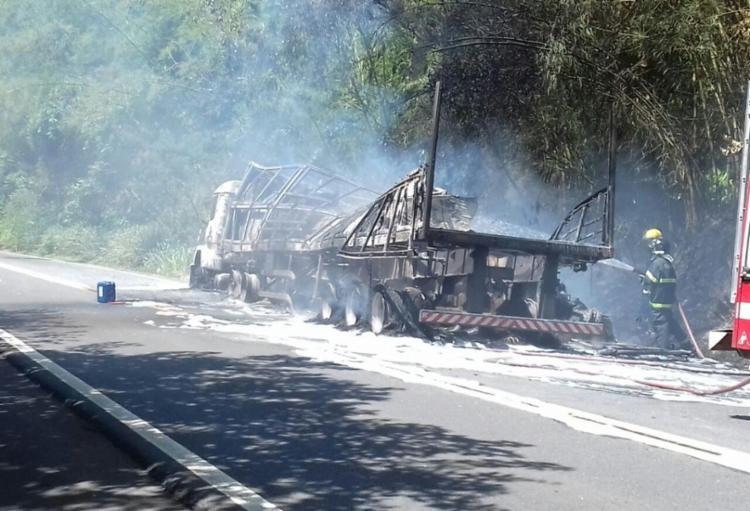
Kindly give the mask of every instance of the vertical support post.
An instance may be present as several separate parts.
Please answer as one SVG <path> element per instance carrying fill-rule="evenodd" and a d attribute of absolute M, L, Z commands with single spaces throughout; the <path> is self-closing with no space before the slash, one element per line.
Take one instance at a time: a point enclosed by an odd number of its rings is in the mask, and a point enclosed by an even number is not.
<path fill-rule="evenodd" d="M 744 120 L 744 127 L 741 170 L 738 179 L 738 207 L 735 240 L 730 302 L 735 304 L 740 275 L 742 271 L 743 263 L 742 259 L 744 255 L 743 245 L 746 243 L 748 236 L 746 221 L 747 206 L 746 202 L 747 198 L 748 164 L 750 140 L 750 81 L 748 81 L 747 86 Z"/>
<path fill-rule="evenodd" d="M 321 252 L 318 256 L 317 266 L 315 276 L 314 286 L 312 295 L 312 299 L 316 299 L 318 298 L 322 268 L 322 262 L 323 256 Z"/>
<path fill-rule="evenodd" d="M 467 277 L 467 296 L 466 311 L 474 313 L 482 313 L 487 311 L 487 279 L 488 275 L 487 260 L 489 249 L 484 246 L 477 246 L 472 249 L 473 270 Z"/>
<path fill-rule="evenodd" d="M 616 146 L 617 142 L 616 138 L 614 104 L 610 107 L 609 124 L 608 159 L 608 176 L 606 222 L 604 237 L 605 245 L 612 247 L 614 244 L 614 221 L 615 205 L 616 171 Z"/>
<path fill-rule="evenodd" d="M 423 189 L 422 225 L 420 235 L 421 238 L 426 239 L 429 230 L 431 218 L 432 198 L 434 187 L 434 181 L 435 165 L 437 149 L 440 119 L 441 97 L 441 82 L 437 81 L 435 87 L 433 110 L 432 143 L 426 168 L 425 181 Z"/>
<path fill-rule="evenodd" d="M 559 259 L 557 255 L 546 255 L 544 262 L 544 266 L 541 279 L 540 299 L 538 317 L 545 319 L 555 319 L 557 311 L 556 302 L 557 302 L 558 282 Z"/>

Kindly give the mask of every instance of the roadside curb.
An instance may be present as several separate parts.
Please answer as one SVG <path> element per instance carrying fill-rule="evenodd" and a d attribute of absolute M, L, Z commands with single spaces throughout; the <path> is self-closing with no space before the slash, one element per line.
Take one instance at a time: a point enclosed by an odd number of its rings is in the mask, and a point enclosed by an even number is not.
<path fill-rule="evenodd" d="M 213 484 L 195 473 L 199 469 L 175 458 L 136 431 L 133 424 L 129 424 L 117 418 L 108 409 L 78 390 L 38 362 L 35 358 L 47 359 L 33 349 L 23 350 L 6 338 L 6 332 L 0 329 L 0 356 L 31 380 L 50 392 L 79 416 L 94 423 L 107 438 L 130 455 L 147 468 L 148 475 L 162 485 L 170 495 L 182 504 L 199 511 L 219 510 L 224 511 L 242 511 L 279 510 L 276 506 L 265 501 L 252 491 L 242 487 L 247 492 L 253 493 L 244 502 L 239 503 Z M 146 422 L 141 420 L 137 426 L 142 427 Z M 33 352 L 33 356 L 26 351 Z"/>

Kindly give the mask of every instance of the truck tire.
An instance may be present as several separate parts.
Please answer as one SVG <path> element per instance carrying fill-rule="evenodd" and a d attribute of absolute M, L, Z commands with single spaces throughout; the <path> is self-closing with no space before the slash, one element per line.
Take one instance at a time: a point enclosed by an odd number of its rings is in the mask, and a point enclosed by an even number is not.
<path fill-rule="evenodd" d="M 213 281 L 214 288 L 222 291 L 226 291 L 230 285 L 233 276 L 229 273 L 220 273 L 215 275 Z"/>
<path fill-rule="evenodd" d="M 243 273 L 237 270 L 231 270 L 231 280 L 228 287 L 228 293 L 230 297 L 236 299 L 244 301 L 244 298 L 246 290 L 246 285 L 245 278 Z"/>
<path fill-rule="evenodd" d="M 192 289 L 199 287 L 198 272 L 200 268 L 194 265 L 190 265 L 189 272 L 189 288 Z"/>
<path fill-rule="evenodd" d="M 321 283 L 318 295 L 319 319 L 324 322 L 332 321 L 337 312 L 338 307 L 337 306 L 336 295 L 334 286 L 330 282 L 326 281 Z"/>
<path fill-rule="evenodd" d="M 431 308 L 430 304 L 425 295 L 419 288 L 408 286 L 400 293 L 403 306 L 403 319 L 407 328 L 412 330 L 415 334 L 420 335 L 427 339 L 432 339 L 434 334 L 431 328 L 419 322 L 419 310 L 423 308 Z"/>
<path fill-rule="evenodd" d="M 258 301 L 261 288 L 261 283 L 260 279 L 257 274 L 251 273 L 245 273 L 244 277 L 246 289 L 244 297 L 244 301 L 249 303 Z"/>
<path fill-rule="evenodd" d="M 362 319 L 365 308 L 366 297 L 360 286 L 354 286 L 347 295 L 344 307 L 344 325 L 349 328 L 356 326 Z"/>
<path fill-rule="evenodd" d="M 370 321 L 371 331 L 376 335 L 380 334 L 389 326 L 390 320 L 390 312 L 388 303 L 382 291 L 377 291 L 373 293 L 370 305 Z"/>
<path fill-rule="evenodd" d="M 191 265 L 189 275 L 189 289 L 198 289 L 208 287 L 207 285 L 210 280 L 210 276 L 209 271 L 199 266 L 195 265 Z"/>
<path fill-rule="evenodd" d="M 189 268 L 189 288 L 193 289 L 198 288 L 205 287 L 207 278 L 207 271 L 202 267 L 201 260 L 201 251 L 197 250 L 194 254 L 192 262 Z"/>

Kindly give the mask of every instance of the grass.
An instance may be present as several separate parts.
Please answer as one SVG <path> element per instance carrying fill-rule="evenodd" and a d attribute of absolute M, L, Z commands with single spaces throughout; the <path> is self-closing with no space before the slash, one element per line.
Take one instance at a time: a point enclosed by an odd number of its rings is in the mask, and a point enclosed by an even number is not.
<path fill-rule="evenodd" d="M 31 223 L 29 219 L 21 219 L 17 215 L 10 218 L 0 219 L 0 249 L 56 258 L 69 261 L 93 263 L 109 267 L 147 272 L 174 278 L 181 278 L 187 275 L 194 245 L 183 242 L 165 239 L 157 225 L 135 226 L 128 226 L 115 230 L 103 230 L 81 225 L 53 226 L 42 229 Z"/>
<path fill-rule="evenodd" d="M 142 269 L 149 272 L 172 277 L 183 277 L 187 275 L 187 271 L 194 248 L 178 244 L 166 242 L 162 242 L 154 249 L 146 254 Z"/>

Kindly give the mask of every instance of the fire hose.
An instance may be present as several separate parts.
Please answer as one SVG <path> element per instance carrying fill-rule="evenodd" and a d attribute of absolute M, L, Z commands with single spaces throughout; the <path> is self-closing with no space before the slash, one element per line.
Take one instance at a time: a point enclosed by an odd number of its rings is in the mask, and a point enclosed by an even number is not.
<path fill-rule="evenodd" d="M 702 396 L 724 394 L 741 388 L 750 384 L 750 377 L 739 382 L 725 387 L 704 391 L 682 386 L 676 386 L 654 382 L 637 380 L 632 380 L 638 383 L 648 386 L 662 389 L 689 393 Z M 688 333 L 691 342 L 696 353 L 701 359 L 705 358 L 695 338 L 685 315 L 682 305 L 678 301 L 678 310 Z"/>
<path fill-rule="evenodd" d="M 703 396 L 716 395 L 730 392 L 744 387 L 750 384 L 750 375 L 736 383 L 723 387 L 707 390 L 700 390 L 688 387 L 628 378 L 627 380 L 633 383 L 645 386 L 666 390 L 689 393 L 695 395 Z M 497 361 L 496 363 L 513 367 L 541 369 L 559 369 L 553 366 L 536 364 L 528 364 L 506 361 Z M 564 359 L 599 361 L 604 362 L 606 359 L 592 357 L 578 356 L 565 356 Z M 603 376 L 604 373 L 570 368 L 573 372 L 587 376 Z M 641 362 L 612 359 L 607 362 L 622 363 L 641 364 Z M 562 358 L 551 354 L 538 354 L 522 353 L 525 355 L 551 356 L 554 358 Z"/>
<path fill-rule="evenodd" d="M 684 325 L 685 326 L 690 340 L 694 350 L 696 354 L 699 358 L 704 359 L 705 357 L 696 340 L 694 336 L 691 328 L 685 314 L 681 303 L 677 302 L 677 308 L 679 312 Z"/>
<path fill-rule="evenodd" d="M 744 387 L 750 384 L 750 375 L 747 378 L 731 385 L 715 389 L 707 390 L 700 390 L 683 386 L 673 385 L 645 380 L 638 380 L 630 379 L 631 382 L 650 387 L 679 392 L 685 392 L 690 394 L 703 396 L 716 395 L 730 392 Z M 682 305 L 678 302 L 678 309 L 683 323 L 686 329 L 693 348 L 696 354 L 699 358 L 704 359 L 705 357 L 696 340 L 683 309 Z M 604 359 L 591 357 L 558 354 L 556 358 L 591 360 L 604 361 Z M 647 364 L 644 362 L 623 360 L 618 362 L 634 364 L 653 365 L 659 364 Z M 576 372 L 587 375 L 596 375 L 587 371 L 573 370 Z M 521 365 L 519 364 L 508 364 L 511 365 Z M 526 355 L 533 355 L 528 353 Z"/>
<path fill-rule="evenodd" d="M 537 357 L 554 358 L 566 360 L 577 360 L 591 362 L 611 363 L 614 361 L 619 364 L 644 366 L 668 369 L 672 370 L 676 368 L 665 363 L 646 360 L 638 360 L 624 359 L 591 355 L 577 355 L 562 353 L 534 352 L 519 352 L 515 354 L 528 357 Z M 681 366 L 676 369 L 693 373 L 706 374 L 716 374 L 732 376 L 743 375 L 750 376 L 750 373 L 739 373 L 735 371 L 719 371 L 715 370 Z"/>
<path fill-rule="evenodd" d="M 666 384 L 642 380 L 631 380 L 642 385 L 668 390 L 690 393 L 696 395 L 715 395 L 730 392 L 744 387 L 750 384 L 750 377 L 741 381 L 725 387 L 709 390 L 699 390 L 687 387 Z M 682 305 L 678 301 L 677 308 L 695 353 L 700 359 L 706 358 L 696 340 L 683 309 Z M 612 259 L 608 261 L 611 266 L 618 269 L 640 273 L 636 268 L 621 261 Z"/>
<path fill-rule="evenodd" d="M 696 395 L 703 396 L 716 395 L 730 392 L 746 386 L 750 384 L 750 377 L 746 378 L 746 379 L 734 384 L 728 386 L 710 390 L 699 390 L 687 387 L 680 386 L 676 386 L 654 382 L 641 380 L 630 380 L 643 385 L 666 390 L 690 393 Z"/>

